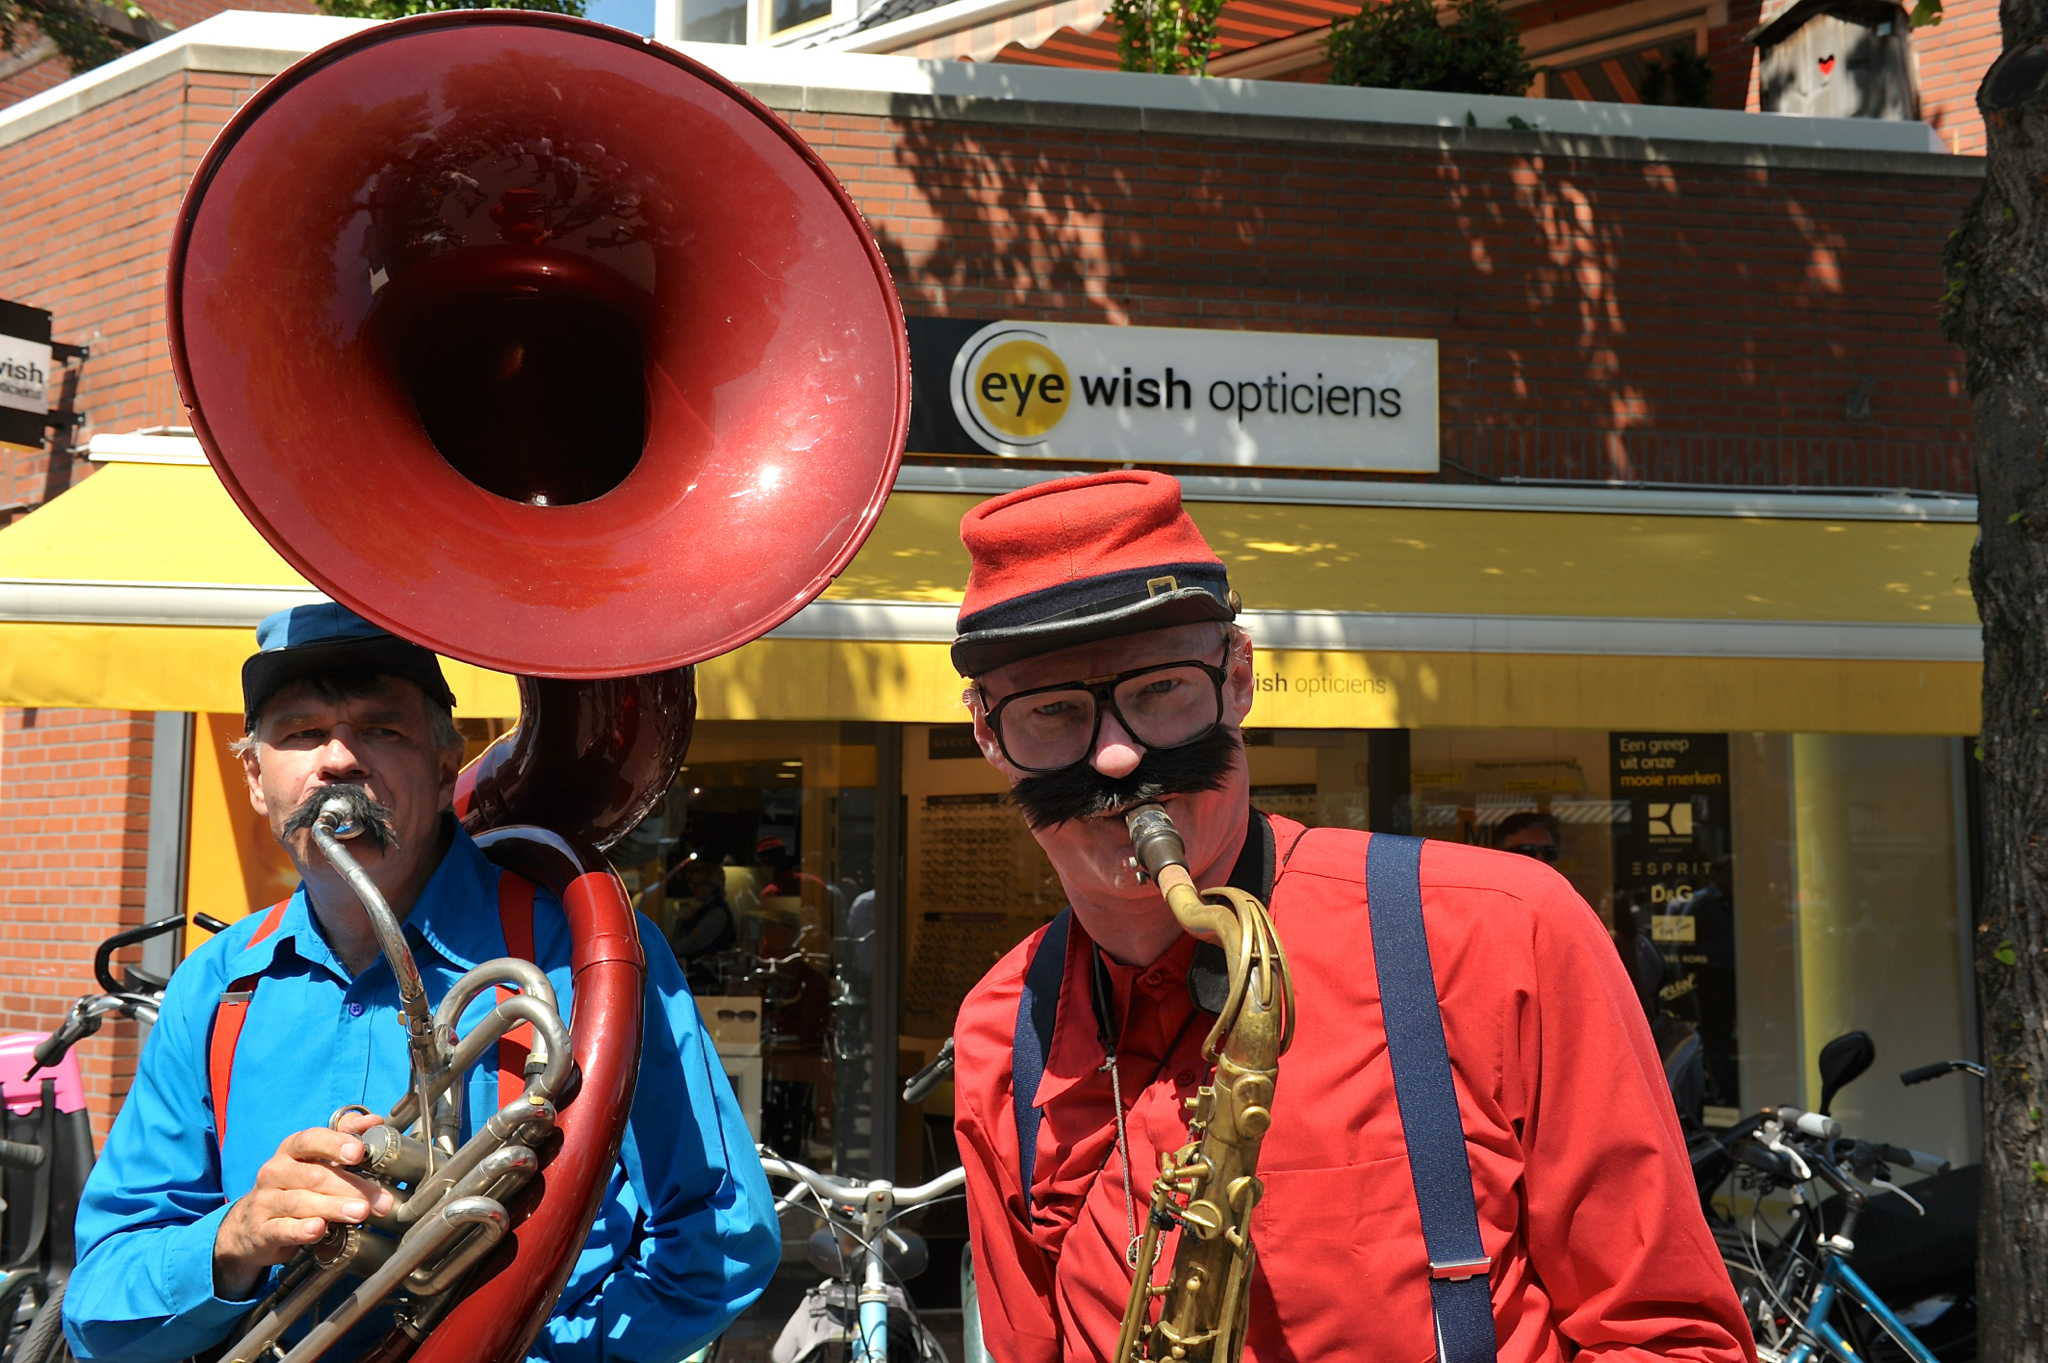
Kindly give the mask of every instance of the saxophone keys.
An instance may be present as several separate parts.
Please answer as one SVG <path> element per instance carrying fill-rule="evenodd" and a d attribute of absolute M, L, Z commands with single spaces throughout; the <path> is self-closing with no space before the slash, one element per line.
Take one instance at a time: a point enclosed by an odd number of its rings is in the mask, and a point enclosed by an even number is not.
<path fill-rule="evenodd" d="M 1222 1230 L 1224 1223 L 1224 1210 L 1208 1198 L 1198 1198 L 1190 1203 L 1182 1213 L 1180 1219 L 1184 1227 L 1198 1238 L 1205 1241 L 1213 1238 Z"/>

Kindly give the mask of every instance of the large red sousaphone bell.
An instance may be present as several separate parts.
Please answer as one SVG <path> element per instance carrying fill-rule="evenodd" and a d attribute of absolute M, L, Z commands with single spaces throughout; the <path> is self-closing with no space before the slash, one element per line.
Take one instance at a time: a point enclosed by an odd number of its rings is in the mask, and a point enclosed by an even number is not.
<path fill-rule="evenodd" d="M 819 158 L 763 105 L 706 68 L 650 41 L 582 20 L 531 12 L 454 11 L 378 25 L 314 53 L 266 84 L 230 121 L 198 167 L 177 223 L 169 266 L 168 322 L 177 380 L 211 464 L 255 528 L 310 582 L 359 614 L 448 656 L 522 676 L 522 725 L 464 774 L 458 806 L 492 856 L 557 890 L 575 933 L 573 1046 L 581 1076 L 524 1217 L 457 1305 L 430 1302 L 371 1355 L 459 1360 L 519 1359 L 565 1283 L 615 1160 L 637 1073 L 644 969 L 633 911 L 598 849 L 628 830 L 663 795 L 686 749 L 693 706 L 689 666 L 757 638 L 804 607 L 849 562 L 878 517 L 904 447 L 910 393 L 903 318 L 884 261 L 852 202 Z"/>

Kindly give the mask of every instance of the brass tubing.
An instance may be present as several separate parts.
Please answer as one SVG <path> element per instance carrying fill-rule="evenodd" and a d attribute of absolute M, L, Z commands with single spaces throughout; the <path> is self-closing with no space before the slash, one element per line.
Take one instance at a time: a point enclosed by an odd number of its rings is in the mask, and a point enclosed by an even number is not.
<path fill-rule="evenodd" d="M 456 1154 L 451 1157 L 402 1204 L 389 1218 L 398 1226 L 417 1222 L 432 1212 L 478 1166 L 528 1126 L 550 1127 L 556 1116 L 553 1104 L 535 1100 L 528 1094 L 499 1110 Z"/>
<path fill-rule="evenodd" d="M 407 1027 L 415 1087 L 422 1111 L 429 1111 L 428 1082 L 444 1071 L 446 1058 L 437 1038 L 423 982 L 396 915 L 363 867 L 342 844 L 341 835 L 352 834 L 345 802 L 336 797 L 324 805 L 311 830 L 314 841 L 328 861 L 340 871 L 360 901 L 398 985 Z M 439 1137 L 447 1124 L 443 1113 L 432 1113 L 433 1121 L 422 1121 L 422 1137 Z"/>
<path fill-rule="evenodd" d="M 286 1354 L 284 1363 L 313 1363 L 417 1268 L 469 1226 L 487 1227 L 494 1243 L 509 1225 L 509 1215 L 500 1203 L 481 1197 L 449 1200 L 413 1228 L 390 1258 Z"/>
<path fill-rule="evenodd" d="M 527 1092 L 552 1101 L 566 1089 L 574 1060 L 569 1031 L 554 1008 L 537 997 L 521 994 L 499 1004 L 456 1045 L 446 1070 L 435 1077 L 426 1090 L 429 1102 L 438 1100 L 459 1076 L 466 1074 L 502 1036 L 523 1021 L 534 1025 L 536 1053 L 546 1048 L 546 1068 L 537 1078 L 529 1075 Z M 407 1094 L 386 1120 L 395 1127 L 409 1126 L 418 1114 L 418 1092 Z"/>
<path fill-rule="evenodd" d="M 346 1263 L 337 1263 L 317 1271 L 306 1279 L 279 1304 L 261 1318 L 222 1359 L 220 1363 L 254 1363 L 293 1324 L 320 1300 L 346 1273 Z"/>

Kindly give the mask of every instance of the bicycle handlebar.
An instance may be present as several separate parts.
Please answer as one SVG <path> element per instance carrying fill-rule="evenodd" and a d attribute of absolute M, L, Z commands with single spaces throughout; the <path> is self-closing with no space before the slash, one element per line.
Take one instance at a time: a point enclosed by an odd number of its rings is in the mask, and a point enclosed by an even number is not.
<path fill-rule="evenodd" d="M 1982 1080 L 1987 1074 L 1986 1068 L 1979 1063 L 1963 1060 L 1946 1060 L 1903 1072 L 1899 1077 L 1903 1085 L 1910 1086 L 1929 1081 L 1955 1071 L 1967 1072 Z"/>
<path fill-rule="evenodd" d="M 0 1140 L 0 1167 L 25 1171 L 30 1171 L 40 1168 L 45 1161 L 47 1152 L 40 1146 L 4 1140 Z"/>
<path fill-rule="evenodd" d="M 954 1039 L 949 1036 L 932 1062 L 920 1070 L 907 1082 L 903 1091 L 903 1097 L 906 1102 L 921 1102 L 944 1080 L 952 1074 L 954 1067 Z"/>
<path fill-rule="evenodd" d="M 807 1184 L 822 1200 L 850 1210 L 864 1207 L 872 1194 L 886 1194 L 888 1204 L 898 1207 L 914 1207 L 957 1192 L 964 1186 L 964 1169 L 957 1167 L 924 1184 L 899 1187 L 882 1180 L 865 1182 L 817 1172 L 797 1162 L 764 1153 L 761 1162 L 766 1173 Z"/>

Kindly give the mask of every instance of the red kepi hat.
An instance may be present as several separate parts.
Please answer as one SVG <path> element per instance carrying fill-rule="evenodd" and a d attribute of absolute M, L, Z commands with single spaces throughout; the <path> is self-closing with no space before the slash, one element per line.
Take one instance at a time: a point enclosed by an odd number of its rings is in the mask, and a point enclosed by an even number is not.
<path fill-rule="evenodd" d="M 961 535 L 972 562 L 951 656 L 960 674 L 975 678 L 1017 660 L 1126 633 L 1204 621 L 1230 621 L 1239 608 L 1224 567 L 1182 508 L 1178 481 L 1162 473 L 1130 470 L 1052 481 L 998 497 L 974 507 L 962 520 Z"/>

